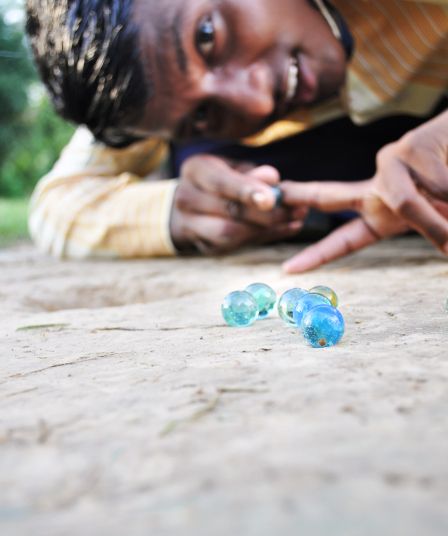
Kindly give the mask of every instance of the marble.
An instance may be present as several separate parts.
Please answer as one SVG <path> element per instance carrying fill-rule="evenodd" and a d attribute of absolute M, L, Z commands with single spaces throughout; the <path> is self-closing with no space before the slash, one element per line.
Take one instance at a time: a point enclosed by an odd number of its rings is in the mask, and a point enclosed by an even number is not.
<path fill-rule="evenodd" d="M 224 298 L 221 308 L 222 316 L 227 324 L 232 327 L 247 327 L 252 325 L 258 318 L 258 307 L 257 303 L 252 295 L 245 291 L 233 291 Z"/>
<path fill-rule="evenodd" d="M 259 319 L 266 318 L 274 308 L 276 304 L 277 300 L 277 296 L 275 291 L 269 286 L 263 283 L 255 283 L 248 286 L 245 291 L 251 294 L 254 298 L 258 306 L 258 315 Z"/>
<path fill-rule="evenodd" d="M 299 299 L 293 313 L 294 322 L 296 326 L 300 329 L 303 316 L 314 307 L 321 305 L 327 305 L 331 306 L 330 300 L 324 296 L 320 294 L 312 293 L 307 293 Z"/>
<path fill-rule="evenodd" d="M 339 303 L 339 300 L 337 295 L 335 291 L 329 287 L 328 286 L 318 285 L 320 286 L 316 286 L 309 290 L 310 293 L 315 293 L 320 294 L 324 296 L 329 299 L 331 303 L 334 307 L 338 307 Z"/>
<path fill-rule="evenodd" d="M 292 288 L 283 293 L 280 298 L 277 305 L 278 313 L 280 317 L 286 324 L 294 326 L 295 325 L 294 316 L 294 311 L 300 298 L 309 292 L 300 288 Z"/>
<path fill-rule="evenodd" d="M 330 305 L 321 305 L 313 308 L 304 315 L 302 319 L 301 327 L 304 338 L 313 348 L 322 348 L 334 346 L 342 339 L 345 331 L 345 324 L 344 319 L 340 311 Z"/>

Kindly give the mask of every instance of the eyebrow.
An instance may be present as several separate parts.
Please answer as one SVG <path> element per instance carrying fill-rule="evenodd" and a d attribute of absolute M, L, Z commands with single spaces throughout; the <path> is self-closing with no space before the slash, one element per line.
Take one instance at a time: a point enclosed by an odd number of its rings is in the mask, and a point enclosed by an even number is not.
<path fill-rule="evenodd" d="M 188 69 L 188 60 L 183 46 L 182 39 L 181 29 L 183 26 L 183 19 L 184 11 L 182 5 L 180 9 L 176 15 L 174 19 L 173 24 L 171 27 L 171 31 L 174 42 L 174 46 L 176 54 L 176 58 L 177 62 L 179 68 L 182 73 L 187 73 Z"/>

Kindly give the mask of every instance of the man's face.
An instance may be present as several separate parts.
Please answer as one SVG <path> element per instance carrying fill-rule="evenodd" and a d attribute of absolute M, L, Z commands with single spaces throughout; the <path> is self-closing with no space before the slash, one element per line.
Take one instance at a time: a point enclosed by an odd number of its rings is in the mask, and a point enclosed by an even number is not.
<path fill-rule="evenodd" d="M 322 15 L 304 0 L 135 0 L 134 17 L 141 29 L 141 45 L 143 61 L 151 76 L 154 94 L 148 102 L 144 116 L 136 130 L 142 134 L 158 134 L 179 139 L 188 139 L 198 137 L 238 139 L 255 133 L 298 107 L 309 105 L 335 94 L 344 82 L 346 65 L 343 48 L 334 36 Z"/>

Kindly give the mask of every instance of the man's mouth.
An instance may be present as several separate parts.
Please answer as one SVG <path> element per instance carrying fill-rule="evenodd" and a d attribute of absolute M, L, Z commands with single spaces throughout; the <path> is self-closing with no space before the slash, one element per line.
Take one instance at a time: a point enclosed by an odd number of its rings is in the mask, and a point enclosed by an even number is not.
<path fill-rule="evenodd" d="M 286 100 L 287 104 L 291 102 L 295 96 L 298 88 L 299 82 L 299 67 L 298 62 L 296 58 L 290 58 L 290 62 L 287 77 Z"/>
<path fill-rule="evenodd" d="M 317 78 L 310 65 L 307 57 L 296 50 L 290 57 L 287 72 L 283 106 L 286 112 L 295 107 L 312 103 L 316 99 L 318 86 Z"/>
<path fill-rule="evenodd" d="M 283 118 L 297 109 L 312 104 L 318 100 L 319 84 L 318 78 L 312 66 L 312 62 L 308 56 L 296 49 L 291 54 L 287 60 L 280 77 L 277 80 L 274 97 L 276 104 L 274 111 L 255 131 L 260 130 Z"/>

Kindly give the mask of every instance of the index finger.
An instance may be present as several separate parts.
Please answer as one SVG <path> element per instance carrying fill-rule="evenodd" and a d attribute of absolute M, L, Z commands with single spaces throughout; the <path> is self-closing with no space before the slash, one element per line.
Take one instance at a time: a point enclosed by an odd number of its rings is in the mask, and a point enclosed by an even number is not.
<path fill-rule="evenodd" d="M 374 234 L 365 222 L 360 217 L 344 225 L 333 232 L 323 239 L 308 247 L 300 253 L 287 261 L 283 265 L 283 270 L 288 273 L 302 273 L 316 268 L 322 265 L 354 252 L 377 242 L 380 238 Z"/>
<path fill-rule="evenodd" d="M 342 210 L 353 210 L 358 211 L 364 194 L 370 181 L 362 181 L 349 183 L 339 182 L 296 182 L 284 181 L 280 187 L 283 193 L 283 204 L 292 206 L 303 205 L 326 212 L 330 212 Z"/>
<path fill-rule="evenodd" d="M 273 182 L 273 168 L 266 166 L 254 169 L 248 174 L 238 172 L 221 159 L 213 156 L 206 155 L 191 158 L 187 161 L 182 170 L 183 174 L 201 189 L 229 200 L 239 202 L 247 206 L 257 207 L 262 210 L 271 210 L 275 203 L 275 197 L 269 184 Z M 266 174 L 266 182 L 261 178 Z"/>

